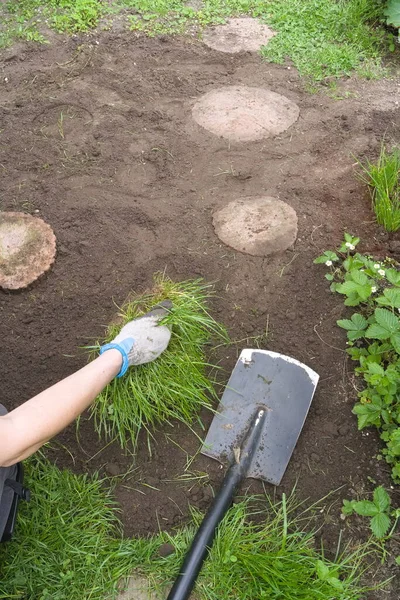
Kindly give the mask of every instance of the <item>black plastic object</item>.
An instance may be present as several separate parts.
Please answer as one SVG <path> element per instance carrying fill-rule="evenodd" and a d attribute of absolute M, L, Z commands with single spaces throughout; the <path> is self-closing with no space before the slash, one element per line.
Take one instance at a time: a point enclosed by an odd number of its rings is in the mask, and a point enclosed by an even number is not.
<path fill-rule="evenodd" d="M 5 486 L 11 487 L 14 491 L 14 495 L 6 525 L 0 542 L 6 542 L 11 540 L 15 526 L 19 501 L 21 499 L 28 501 L 30 501 L 30 491 L 23 486 L 24 476 L 24 472 L 22 462 L 18 462 L 17 467 L 16 478 L 12 480 L 9 479 L 5 480 Z"/>
<path fill-rule="evenodd" d="M 182 565 L 180 573 L 169 594 L 167 600 L 188 600 L 203 563 L 213 542 L 217 527 L 231 505 L 237 488 L 246 476 L 251 461 L 258 446 L 268 409 L 264 407 L 259 407 L 252 419 L 244 440 L 240 448 L 235 449 L 235 460 L 226 473 L 223 483 L 211 507 L 202 522 Z"/>

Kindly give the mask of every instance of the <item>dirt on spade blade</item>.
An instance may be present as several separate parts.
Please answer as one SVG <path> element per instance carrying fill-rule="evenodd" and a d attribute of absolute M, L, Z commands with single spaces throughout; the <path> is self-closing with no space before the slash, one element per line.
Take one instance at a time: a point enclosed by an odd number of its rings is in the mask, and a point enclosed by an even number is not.
<path fill-rule="evenodd" d="M 293 68 L 268 64 L 249 52 L 229 55 L 215 51 L 192 39 L 152 38 L 106 32 L 91 38 L 55 38 L 49 46 L 27 45 L 0 52 L 0 136 L 1 210 L 23 211 L 41 216 L 54 230 L 58 243 L 57 259 L 48 274 L 23 293 L 0 295 L 2 353 L 0 401 L 11 409 L 85 364 L 87 357 L 79 348 L 99 337 L 127 295 L 151 285 L 153 272 L 163 270 L 174 279 L 201 277 L 216 282 L 217 295 L 210 309 L 240 344 L 218 351 L 224 371 L 220 379 L 226 382 L 241 347 L 253 345 L 252 337 L 269 333 L 263 347 L 295 357 L 320 373 L 320 383 L 301 436 L 279 491 L 290 491 L 297 480 L 298 497 L 316 500 L 343 485 L 331 510 L 321 521 L 325 545 L 335 544 L 340 530 L 349 526 L 340 519 L 341 498 L 351 498 L 374 488 L 367 478 L 388 485 L 388 466 L 375 458 L 380 446 L 374 431 L 359 432 L 351 410 L 356 397 L 352 366 L 345 354 L 345 334 L 335 324 L 345 313 L 341 297 L 330 294 L 322 267 L 311 264 L 320 251 L 337 246 L 345 230 L 362 237 L 361 250 L 380 257 L 400 258 L 400 242 L 375 226 L 366 190 L 354 176 L 354 156 L 375 158 L 383 137 L 400 139 L 397 81 L 359 82 L 350 79 L 341 85 L 342 101 L 322 93 L 310 95 Z M 122 453 L 117 443 L 99 441 L 91 421 L 84 417 L 78 442 L 73 424 L 57 438 L 52 455 L 58 463 L 81 472 L 99 470 L 112 476 L 136 469 L 116 487 L 126 535 L 146 535 L 162 528 L 171 529 L 188 518 L 188 503 L 206 509 L 223 472 L 220 465 L 200 455 L 187 467 L 194 480 L 182 481 L 188 459 L 199 449 L 199 440 L 183 424 L 164 425 L 155 433 L 150 457 L 145 434 L 140 437 L 137 459 Z M 206 131 L 192 120 L 191 110 L 198 97 L 216 88 L 233 85 L 262 87 L 286 97 L 300 107 L 299 120 L 278 136 L 251 142 L 229 142 Z M 218 240 L 212 225 L 212 213 L 237 198 L 262 195 L 278 198 L 297 211 L 299 236 L 292 249 L 266 258 L 236 252 Z M 248 480 L 242 490 L 260 492 L 260 483 Z M 212 415 L 203 414 L 205 429 Z"/>

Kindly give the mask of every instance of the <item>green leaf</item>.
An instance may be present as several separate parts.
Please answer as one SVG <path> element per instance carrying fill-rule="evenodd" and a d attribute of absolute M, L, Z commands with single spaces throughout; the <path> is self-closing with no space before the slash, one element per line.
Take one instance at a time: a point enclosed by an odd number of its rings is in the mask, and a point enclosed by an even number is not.
<path fill-rule="evenodd" d="M 353 294 L 358 292 L 359 286 L 355 282 L 351 281 L 347 281 L 342 284 L 339 284 L 336 289 L 336 291 L 342 294 L 349 295 Z"/>
<path fill-rule="evenodd" d="M 338 284 L 336 282 L 332 282 L 330 286 L 330 291 L 332 292 L 336 292 L 336 289 Z"/>
<path fill-rule="evenodd" d="M 391 503 L 391 500 L 389 495 L 383 487 L 384 486 L 379 486 L 374 490 L 373 495 L 373 499 L 374 503 L 378 508 L 380 512 L 386 512 L 389 507 Z"/>
<path fill-rule="evenodd" d="M 368 284 L 368 277 L 361 271 L 355 270 L 351 272 L 351 274 L 352 280 L 356 283 L 362 286 L 364 286 Z"/>
<path fill-rule="evenodd" d="M 336 590 L 341 591 L 343 591 L 344 587 L 342 581 L 336 577 L 328 577 L 326 581 Z"/>
<path fill-rule="evenodd" d="M 388 281 L 394 285 L 400 285 L 400 272 L 395 269 L 390 269 L 386 270 L 386 277 Z"/>
<path fill-rule="evenodd" d="M 381 305 L 390 306 L 394 308 L 400 308 L 400 289 L 388 288 L 383 291 L 383 296 L 376 297 L 376 302 Z"/>
<path fill-rule="evenodd" d="M 365 333 L 365 337 L 371 339 L 377 339 L 384 340 L 389 338 L 390 336 L 390 332 L 385 328 L 377 324 L 371 324 L 368 328 Z"/>
<path fill-rule="evenodd" d="M 371 517 L 376 515 L 380 512 L 378 508 L 374 503 L 367 500 L 361 500 L 363 501 L 354 502 L 353 507 L 355 512 L 360 515 L 363 516 L 369 516 Z"/>
<path fill-rule="evenodd" d="M 358 313 L 354 313 L 351 318 L 351 320 L 354 324 L 357 329 L 357 330 L 361 330 L 366 329 L 368 324 L 367 321 L 364 316 Z"/>
<path fill-rule="evenodd" d="M 353 321 L 352 321 L 348 319 L 337 320 L 337 325 L 342 328 L 347 330 L 350 331 L 355 329 Z"/>
<path fill-rule="evenodd" d="M 354 313 L 350 319 L 337 320 L 337 325 L 347 330 L 348 332 L 347 336 L 349 340 L 353 341 L 360 338 L 364 336 L 364 329 L 366 329 L 368 324 L 366 319 L 362 315 L 358 313 Z"/>
<path fill-rule="evenodd" d="M 361 302 L 361 300 L 358 294 L 352 294 L 348 296 L 344 302 L 345 305 L 348 306 L 358 306 Z M 338 291 L 337 288 L 336 291 Z"/>
<path fill-rule="evenodd" d="M 336 253 L 331 251 L 325 251 L 324 254 L 327 258 L 329 260 L 333 261 L 338 261 L 339 259 Z"/>
<path fill-rule="evenodd" d="M 367 355 L 367 350 L 364 348 L 349 348 L 348 347 L 347 352 L 350 356 L 352 360 L 360 360 L 361 357 Z"/>
<path fill-rule="evenodd" d="M 328 259 L 323 255 L 322 255 L 314 259 L 313 263 L 316 264 L 325 264 Z"/>
<path fill-rule="evenodd" d="M 377 513 L 371 520 L 370 526 L 373 533 L 377 538 L 381 538 L 385 536 L 389 529 L 390 525 L 390 519 L 388 515 L 384 513 Z"/>
<path fill-rule="evenodd" d="M 319 560 L 317 560 L 316 566 L 316 570 L 318 578 L 323 581 L 324 581 L 328 578 L 330 573 L 329 568 L 323 561 Z"/>
<path fill-rule="evenodd" d="M 331 273 L 327 273 L 326 272 L 325 277 L 328 281 L 333 281 L 334 277 Z"/>
<path fill-rule="evenodd" d="M 396 564 L 400 566 L 400 555 L 396 557 L 395 560 Z"/>
<path fill-rule="evenodd" d="M 338 261 L 339 259 L 336 253 L 329 251 L 325 251 L 322 255 L 318 257 L 314 260 L 314 264 L 323 264 L 327 262 L 329 260 L 333 262 Z"/>
<path fill-rule="evenodd" d="M 370 297 L 372 293 L 372 289 L 371 285 L 367 284 L 368 285 L 361 286 L 360 285 L 357 291 L 357 292 L 362 300 L 365 301 Z"/>
<path fill-rule="evenodd" d="M 364 336 L 364 331 L 360 330 L 361 331 L 349 331 L 347 334 L 348 340 L 350 341 L 354 341 L 359 339 Z"/>
<path fill-rule="evenodd" d="M 351 515 L 354 511 L 353 505 L 353 501 L 350 501 L 345 499 L 343 500 L 342 513 L 345 515 Z"/>
<path fill-rule="evenodd" d="M 395 333 L 390 337 L 390 341 L 395 351 L 399 354 L 400 354 L 400 333 Z"/>
<path fill-rule="evenodd" d="M 397 332 L 400 328 L 399 320 L 397 316 L 390 311 L 384 308 L 376 308 L 374 314 L 377 323 L 386 329 L 391 333 Z"/>
<path fill-rule="evenodd" d="M 397 28 L 400 28 L 400 4 L 399 0 L 389 0 L 385 9 L 384 13 L 387 18 L 387 23 Z"/>
<path fill-rule="evenodd" d="M 394 456 L 400 456 L 400 428 L 396 428 L 393 432 L 392 431 L 388 439 L 388 449 L 389 447 L 390 453 Z"/>
<path fill-rule="evenodd" d="M 379 364 L 375 362 L 369 362 L 368 365 L 368 373 L 371 374 L 379 375 L 383 376 L 385 373 L 384 368 Z"/>
<path fill-rule="evenodd" d="M 381 423 L 381 408 L 376 406 L 372 404 L 364 404 L 358 403 L 353 407 L 352 412 L 358 416 L 358 429 L 362 429 L 365 427 L 372 425 L 379 426 Z"/>

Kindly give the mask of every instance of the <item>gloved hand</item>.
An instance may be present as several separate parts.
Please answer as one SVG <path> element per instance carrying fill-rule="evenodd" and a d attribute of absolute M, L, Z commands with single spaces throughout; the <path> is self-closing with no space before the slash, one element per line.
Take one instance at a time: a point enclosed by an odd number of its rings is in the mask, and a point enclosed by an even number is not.
<path fill-rule="evenodd" d="M 169 312 L 172 307 L 172 303 L 168 300 L 162 302 L 144 315 L 127 323 L 111 343 L 105 345 L 100 348 L 100 354 L 110 349 L 116 349 L 120 351 L 123 359 L 122 367 L 117 377 L 123 376 L 126 372 L 129 366 L 142 364 L 150 362 L 157 358 L 167 347 L 171 336 L 171 331 L 167 326 L 158 324 Z"/>

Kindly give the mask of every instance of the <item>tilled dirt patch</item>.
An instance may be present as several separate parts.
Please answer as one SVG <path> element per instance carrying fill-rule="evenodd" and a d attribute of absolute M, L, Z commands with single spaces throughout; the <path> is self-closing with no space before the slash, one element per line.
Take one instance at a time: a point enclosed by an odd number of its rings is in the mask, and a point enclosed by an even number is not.
<path fill-rule="evenodd" d="M 293 356 L 316 370 L 321 377 L 314 403 L 281 488 L 289 492 L 296 480 L 299 497 L 317 499 L 342 485 L 341 498 L 366 490 L 367 477 L 387 483 L 388 468 L 374 458 L 379 446 L 374 432 L 358 432 L 351 410 L 356 395 L 354 379 L 344 351 L 345 335 L 334 324 L 344 311 L 341 298 L 330 294 L 322 269 L 312 264 L 314 256 L 340 242 L 344 229 L 362 237 L 362 249 L 375 255 L 399 257 L 399 244 L 375 226 L 365 189 L 354 177 L 354 157 L 376 156 L 383 136 L 400 139 L 397 81 L 347 83 L 356 94 L 339 102 L 323 94 L 309 95 L 293 69 L 272 65 L 249 53 L 223 54 L 192 40 L 158 39 L 103 33 L 93 40 L 74 38 L 43 47 L 32 46 L 2 53 L 0 88 L 1 209 L 36 213 L 52 226 L 58 241 L 58 255 L 51 271 L 27 290 L 18 294 L 0 293 L 2 349 L 0 401 L 10 409 L 85 363 L 85 354 L 77 349 L 101 334 L 128 292 L 150 286 L 153 272 L 163 270 L 174 279 L 200 277 L 216 282 L 217 296 L 211 309 L 242 347 L 254 343 L 245 339 L 268 332 L 267 348 Z M 122 454 L 117 444 L 99 443 L 91 422 L 84 419 L 78 443 L 73 425 L 61 435 L 53 453 L 57 461 L 80 471 L 100 469 L 114 475 L 137 469 L 117 487 L 126 535 L 145 534 L 176 525 L 188 517 L 188 502 L 205 509 L 212 495 L 211 485 L 177 480 L 200 443 L 181 423 L 159 428 L 149 456 L 146 437 L 142 435 L 136 460 Z M 300 107 L 300 118 L 281 135 L 251 142 L 231 142 L 206 131 L 192 120 L 192 108 L 201 95 L 224 86 L 253 86 L 283 95 Z M 252 196 L 272 196 L 289 204 L 298 214 L 298 237 L 292 249 L 265 258 L 243 254 L 224 245 L 213 231 L 212 214 L 233 200 Z M 187 471 L 210 473 L 209 483 L 215 486 L 223 474 L 219 465 L 199 455 Z M 325 538 L 336 540 L 342 524 L 338 503 L 324 523 Z M 218 351 L 226 381 L 238 355 L 236 346 Z M 260 491 L 259 484 L 247 482 L 244 490 Z M 203 415 L 205 427 L 211 415 Z"/>

